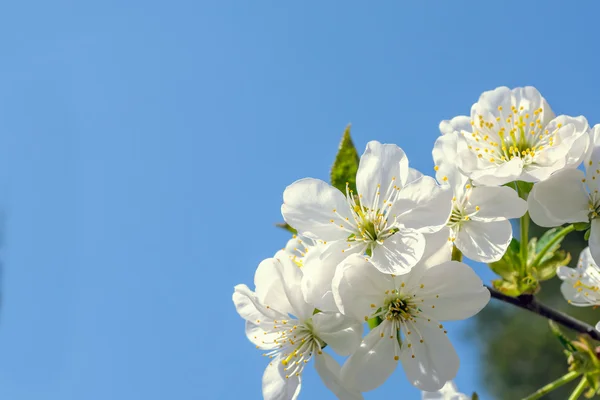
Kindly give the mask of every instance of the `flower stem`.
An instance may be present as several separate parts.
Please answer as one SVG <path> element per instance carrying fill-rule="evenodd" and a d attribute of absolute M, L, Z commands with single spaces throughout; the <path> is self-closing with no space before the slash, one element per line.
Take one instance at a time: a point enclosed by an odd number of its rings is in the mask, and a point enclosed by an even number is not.
<path fill-rule="evenodd" d="M 529 215 L 527 211 L 520 219 L 520 250 L 522 265 L 522 271 L 526 273 L 528 254 L 528 250 L 529 228 Z"/>
<path fill-rule="evenodd" d="M 550 248 L 555 245 L 555 243 L 565 236 L 569 233 L 575 230 L 575 226 L 572 224 L 565 227 L 548 242 L 544 247 L 537 255 L 532 264 L 533 267 L 539 266 L 538 265 Z"/>
<path fill-rule="evenodd" d="M 453 261 L 457 261 L 461 262 L 463 257 L 462 252 L 455 246 L 453 246 L 452 249 L 452 258 L 451 258 Z"/>
<path fill-rule="evenodd" d="M 580 381 L 576 388 L 575 389 L 570 396 L 568 400 L 577 400 L 583 393 L 587 387 L 588 383 L 586 377 L 584 376 Z"/>
<path fill-rule="evenodd" d="M 538 399 L 552 391 L 575 379 L 582 374 L 576 371 L 572 371 L 550 383 L 544 386 L 532 394 L 522 400 L 534 400 Z"/>

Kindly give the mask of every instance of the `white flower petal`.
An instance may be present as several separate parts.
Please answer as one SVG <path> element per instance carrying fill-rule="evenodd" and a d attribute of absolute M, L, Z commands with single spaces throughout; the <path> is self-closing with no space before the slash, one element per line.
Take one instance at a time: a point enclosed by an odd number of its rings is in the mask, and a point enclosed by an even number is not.
<path fill-rule="evenodd" d="M 325 312 L 314 314 L 312 318 L 315 334 L 321 339 L 338 354 L 342 356 L 346 356 L 352 353 L 359 345 L 361 341 L 363 329 L 362 323 L 353 318 L 345 316 L 339 313 Z"/>
<path fill-rule="evenodd" d="M 409 184 L 398 192 L 398 196 L 389 211 L 389 215 L 396 218 L 396 223 L 407 228 L 414 229 L 424 233 L 431 233 L 440 230 L 447 222 L 451 212 L 452 204 L 452 192 L 446 187 L 440 187 L 433 178 L 424 175 L 423 177 Z"/>
<path fill-rule="evenodd" d="M 473 180 L 476 185 L 489 186 L 498 186 L 518 180 L 521 176 L 523 169 L 523 161 L 519 158 L 515 158 L 505 163 L 484 168 L 477 165 L 467 167 L 466 163 L 461 161 L 465 160 L 465 161 L 469 160 L 466 156 L 464 151 L 459 154 L 459 167 Z M 468 153 L 472 155 L 475 153 L 469 151 Z"/>
<path fill-rule="evenodd" d="M 454 244 L 465 256 L 474 261 L 487 263 L 497 261 L 501 259 L 509 245 L 512 238 L 512 226 L 508 220 L 485 222 L 474 220 L 464 222 L 461 226 L 456 236 Z"/>
<path fill-rule="evenodd" d="M 384 273 L 399 275 L 407 273 L 414 266 L 420 261 L 423 255 L 426 243 L 423 235 L 415 230 L 400 228 L 400 230 L 388 238 L 384 240 L 382 244 L 375 247 L 372 252 L 372 256 L 370 260 L 375 268 Z"/>
<path fill-rule="evenodd" d="M 320 249 L 314 249 L 305 257 L 302 269 L 303 270 L 302 291 L 306 302 L 312 304 L 318 309 L 322 311 L 336 311 L 338 310 L 334 300 L 331 285 L 337 265 L 345 258 L 344 254 L 340 252 L 325 259 L 321 259 Z"/>
<path fill-rule="evenodd" d="M 486 221 L 497 221 L 507 219 L 519 218 L 524 215 L 527 210 L 527 202 L 519 197 L 515 190 L 509 187 L 503 186 L 499 187 L 476 187 L 472 189 L 469 198 L 469 204 L 473 209 L 477 205 L 480 209 L 473 218 Z"/>
<path fill-rule="evenodd" d="M 394 184 L 398 186 L 403 187 L 407 180 L 409 172 L 408 159 L 401 148 L 393 144 L 382 144 L 376 141 L 372 141 L 367 144 L 366 149 L 361 157 L 356 179 L 357 191 L 362 197 L 363 204 L 368 207 L 375 208 L 381 208 L 383 204 L 383 196 L 390 184 Z M 379 202 L 373 207 L 376 194 L 381 189 L 382 194 L 379 197 Z"/>
<path fill-rule="evenodd" d="M 280 333 L 272 331 L 272 320 L 267 320 L 263 319 L 258 325 L 251 321 L 246 321 L 245 328 L 245 333 L 247 337 L 258 349 L 265 350 L 271 350 L 279 348 L 279 344 L 275 341 L 280 337 Z"/>
<path fill-rule="evenodd" d="M 578 288 L 575 287 L 575 282 L 569 281 L 564 281 L 561 285 L 560 289 L 563 296 L 571 305 L 579 307 L 586 307 L 594 305 L 588 301 L 581 291 L 578 291 Z"/>
<path fill-rule="evenodd" d="M 386 320 L 364 337 L 359 349 L 348 358 L 341 371 L 342 381 L 351 383 L 354 387 L 362 392 L 370 391 L 382 385 L 394 371 L 398 363 L 396 359 L 400 353 L 400 347 L 395 332 L 392 331 L 392 324 Z"/>
<path fill-rule="evenodd" d="M 431 268 L 426 271 L 421 280 L 422 288 L 416 293 L 418 298 L 424 299 L 422 308 L 426 311 L 427 316 L 439 321 L 460 320 L 468 318 L 476 314 L 488 304 L 490 297 L 490 291 L 482 285 L 484 284 L 470 266 L 460 262 L 450 261 Z"/>
<path fill-rule="evenodd" d="M 405 372 L 410 382 L 419 389 L 426 391 L 436 391 L 442 388 L 447 381 L 455 378 L 459 367 L 459 359 L 454 348 L 447 337 L 434 321 L 428 322 L 425 320 L 419 319 L 415 325 L 415 337 L 418 333 L 423 340 L 423 344 L 416 340 L 411 341 L 413 347 L 404 346 L 400 357 Z M 413 353 L 415 357 L 412 358 Z"/>
<path fill-rule="evenodd" d="M 279 337 L 279 333 L 273 331 L 272 327 L 274 319 L 287 319 L 288 315 L 279 312 L 262 304 L 254 293 L 245 285 L 237 285 L 232 298 L 237 311 L 241 317 L 246 320 L 245 330 L 247 338 L 255 345 L 264 350 L 271 350 L 279 346 L 272 341 Z"/>
<path fill-rule="evenodd" d="M 451 260 L 452 250 L 452 243 L 449 239 L 452 233 L 450 227 L 443 227 L 440 231 L 430 234 L 426 234 L 424 235 L 426 243 L 423 255 L 419 264 L 424 266 L 426 268 L 440 264 Z"/>
<path fill-rule="evenodd" d="M 590 175 L 588 171 L 595 171 L 600 165 L 600 124 L 596 124 L 589 132 L 590 142 L 588 149 L 584 158 L 584 166 L 586 169 L 586 175 Z M 588 182 L 589 185 L 595 183 L 596 186 L 600 185 L 600 182 Z M 599 188 L 597 186 L 591 190 Z"/>
<path fill-rule="evenodd" d="M 499 87 L 493 90 L 483 92 L 478 100 L 478 102 L 473 105 L 471 112 L 471 119 L 476 120 L 477 115 L 481 114 L 483 109 L 489 112 L 496 112 L 499 106 L 509 111 L 512 104 L 512 95 L 511 90 L 507 87 Z"/>
<path fill-rule="evenodd" d="M 260 302 L 282 313 L 289 314 L 293 314 L 293 308 L 288 299 L 285 290 L 285 285 L 283 281 L 283 276 L 281 272 L 283 266 L 279 260 L 275 258 L 270 258 L 262 261 L 255 272 L 254 281 L 256 295 Z"/>
<path fill-rule="evenodd" d="M 470 400 L 470 397 L 458 392 L 456 385 L 452 381 L 448 381 L 439 391 L 434 392 L 430 392 L 422 391 L 422 400 Z"/>
<path fill-rule="evenodd" d="M 325 352 L 314 355 L 315 361 L 315 367 L 324 384 L 330 390 L 341 400 L 362 400 L 363 396 L 360 392 L 349 387 L 347 383 L 342 382 L 340 377 L 341 367 L 330 355 Z"/>
<path fill-rule="evenodd" d="M 372 303 L 379 307 L 379 302 L 383 301 L 383 294 L 386 290 L 390 290 L 394 289 L 394 283 L 391 277 L 378 271 L 372 264 L 359 255 L 352 255 L 345 260 L 337 267 L 332 284 L 332 289 L 336 304 L 341 312 L 346 315 L 352 316 L 361 321 L 372 314 L 377 309 L 370 306 Z"/>
<path fill-rule="evenodd" d="M 345 195 L 337 189 L 321 180 L 310 178 L 306 178 L 297 181 L 286 188 L 283 195 L 283 203 L 281 210 L 284 220 L 301 234 L 312 239 L 319 239 L 327 241 L 346 238 L 349 234 L 336 223 L 330 221 L 341 221 L 345 218 L 352 218 Z"/>
<path fill-rule="evenodd" d="M 570 268 L 566 266 L 561 266 L 557 267 L 557 277 L 562 280 L 573 280 L 573 281 L 577 280 L 578 275 L 576 270 L 572 268 Z"/>
<path fill-rule="evenodd" d="M 280 358 L 278 357 L 271 360 L 271 361 L 265 370 L 262 380 L 262 391 L 264 400 L 297 400 L 301 387 L 301 377 L 293 375 L 287 378 L 281 368 L 282 364 Z"/>
<path fill-rule="evenodd" d="M 260 302 L 255 293 L 250 290 L 246 285 L 241 284 L 235 286 L 232 298 L 237 311 L 240 316 L 246 320 L 255 322 L 265 320 L 271 321 L 287 315 L 276 311 L 272 308 L 268 309 Z"/>
<path fill-rule="evenodd" d="M 322 261 L 328 264 L 332 264 L 348 257 L 354 254 L 364 254 L 368 246 L 365 242 L 354 242 L 350 243 L 346 240 L 338 240 L 340 241 L 328 242 L 323 246 L 322 252 L 320 257 Z"/>
<path fill-rule="evenodd" d="M 472 127 L 471 128 L 470 121 L 471 121 L 469 116 L 458 116 L 448 120 L 443 120 L 439 125 L 439 129 L 442 135 L 452 134 L 455 133 L 459 133 L 462 131 L 471 131 Z"/>
<path fill-rule="evenodd" d="M 291 314 L 302 320 L 310 318 L 314 309 L 313 305 L 307 303 L 304 298 L 301 287 L 302 277 L 302 269 L 288 259 L 284 259 L 285 263 L 273 258 L 261 262 L 255 274 L 255 280 L 256 292 L 258 297 L 262 303 L 283 313 Z"/>
<path fill-rule="evenodd" d="M 590 129 L 586 118 L 582 116 L 574 117 L 562 115 L 555 118 L 548 123 L 547 129 L 551 131 L 556 131 L 555 142 L 559 144 L 552 147 L 563 148 L 565 153 L 565 165 L 577 167 L 582 161 L 586 154 L 587 147 L 589 143 L 589 133 Z"/>
<path fill-rule="evenodd" d="M 533 221 L 538 225 L 545 227 L 552 227 L 562 225 L 563 223 L 582 222 L 588 222 L 588 195 L 582 182 L 583 176 L 583 172 L 576 169 L 565 169 L 554 174 L 547 180 L 534 184 L 533 188 L 529 195 L 528 200 L 529 213 Z"/>
<path fill-rule="evenodd" d="M 419 179 L 423 176 L 424 176 L 421 172 L 416 169 L 412 168 L 409 168 L 409 171 L 405 185 Z"/>
<path fill-rule="evenodd" d="M 597 265 L 600 263 L 600 221 L 597 217 L 591 221 L 591 226 L 590 231 L 591 229 L 589 240 L 589 250 L 593 259 Z"/>
<path fill-rule="evenodd" d="M 469 179 L 459 169 L 457 165 L 458 155 L 458 133 L 451 133 L 438 137 L 435 143 L 432 152 L 433 158 L 437 169 L 436 174 L 436 180 L 442 184 L 446 183 L 451 185 L 455 193 L 459 192 L 468 183 Z"/>
<path fill-rule="evenodd" d="M 600 124 L 594 127 L 594 135 L 599 136 L 597 141 L 594 146 L 590 146 L 589 155 L 586 157 L 584 165 L 586 170 L 586 181 L 591 193 L 597 190 L 600 191 L 600 173 L 598 172 L 600 169 Z"/>

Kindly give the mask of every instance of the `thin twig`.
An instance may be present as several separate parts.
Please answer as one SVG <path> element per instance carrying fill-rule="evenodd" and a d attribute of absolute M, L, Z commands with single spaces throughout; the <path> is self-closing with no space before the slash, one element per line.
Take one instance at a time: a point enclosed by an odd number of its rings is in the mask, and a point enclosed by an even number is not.
<path fill-rule="evenodd" d="M 592 326 L 588 324 L 538 302 L 534 296 L 529 294 L 525 294 L 515 297 L 508 296 L 493 288 L 486 285 L 491 294 L 492 297 L 499 300 L 527 310 L 556 322 L 570 329 L 587 335 L 596 340 L 600 340 L 600 332 L 598 331 Z"/>

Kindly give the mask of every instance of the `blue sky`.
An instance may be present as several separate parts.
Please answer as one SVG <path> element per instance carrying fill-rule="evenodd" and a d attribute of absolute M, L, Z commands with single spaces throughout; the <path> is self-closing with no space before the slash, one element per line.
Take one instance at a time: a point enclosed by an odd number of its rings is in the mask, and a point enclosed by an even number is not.
<path fill-rule="evenodd" d="M 351 121 L 354 139 L 361 152 L 369 139 L 398 144 L 407 152 L 412 166 L 432 174 L 431 150 L 440 120 L 467 113 L 481 92 L 499 86 L 537 85 L 556 112 L 587 116 L 592 125 L 600 121 L 600 82 L 595 3 L 531 2 L 366 2 L 188 1 L 22 1 L 0 5 L 0 200 L 7 217 L 0 326 L 0 397 L 9 400 L 202 399 L 260 398 L 260 379 L 265 361 L 244 336 L 243 325 L 230 300 L 235 283 L 251 284 L 255 266 L 284 245 L 288 235 L 276 229 L 283 188 L 294 180 L 308 176 L 326 179 L 343 129 Z M 457 382 L 464 391 L 478 390 L 476 353 L 460 336 L 469 323 L 455 323 L 450 331 L 463 361 Z M 386 385 L 365 398 L 419 398 L 399 370 Z M 312 370 L 305 378 L 303 398 L 332 399 Z M 484 279 L 492 276 L 479 265 Z"/>

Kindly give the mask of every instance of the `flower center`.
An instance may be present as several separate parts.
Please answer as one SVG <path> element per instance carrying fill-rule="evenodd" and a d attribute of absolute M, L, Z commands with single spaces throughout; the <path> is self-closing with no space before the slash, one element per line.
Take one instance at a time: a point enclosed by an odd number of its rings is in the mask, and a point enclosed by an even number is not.
<path fill-rule="evenodd" d="M 387 312 L 385 315 L 385 319 L 390 320 L 401 321 L 405 321 L 410 319 L 415 311 L 417 307 L 411 303 L 409 299 L 400 298 L 400 297 L 390 299 L 387 306 Z"/>
<path fill-rule="evenodd" d="M 262 343 L 276 345 L 274 349 L 264 354 L 272 359 L 278 355 L 286 373 L 286 378 L 293 376 L 300 376 L 303 370 L 305 364 L 309 362 L 316 350 L 320 355 L 325 343 L 318 338 L 313 333 L 312 320 L 308 319 L 304 324 L 299 324 L 297 320 L 293 320 L 296 324 L 292 325 L 289 320 L 274 320 L 272 328 L 266 335 L 272 338 L 270 342 L 266 340 Z"/>
<path fill-rule="evenodd" d="M 468 203 L 468 199 L 472 188 L 470 184 L 467 184 L 465 187 L 466 191 L 464 195 L 461 199 L 457 200 L 456 196 L 452 199 L 453 205 L 451 215 L 448 221 L 447 226 L 451 228 L 455 231 L 459 229 L 461 225 L 468 221 L 475 215 L 479 212 L 480 208 L 479 206 L 473 206 Z M 449 240 L 454 241 L 451 237 Z"/>
<path fill-rule="evenodd" d="M 377 185 L 377 191 L 370 205 L 364 200 L 362 195 L 356 196 L 346 183 L 346 197 L 352 218 L 345 218 L 334 209 L 335 218 L 331 219 L 330 222 L 337 225 L 348 233 L 347 241 L 349 249 L 355 246 L 362 246 L 365 252 L 369 254 L 375 246 L 383 244 L 383 241 L 399 230 L 394 225 L 396 220 L 389 215 L 389 210 L 395 201 L 400 188 L 395 185 L 395 176 L 382 196 L 381 185 Z"/>
<path fill-rule="evenodd" d="M 541 107 L 530 114 L 529 110 L 525 110 L 522 106 L 518 109 L 513 105 L 510 111 L 504 109 L 500 106 L 494 120 L 486 121 L 481 114 L 471 121 L 473 133 L 463 133 L 469 141 L 468 148 L 476 153 L 478 158 L 493 164 L 498 165 L 516 158 L 521 158 L 524 164 L 529 164 L 533 163 L 536 155 L 545 148 L 554 145 L 556 131 L 561 128 L 562 124 L 557 124 L 557 128 L 552 132 L 542 126 L 541 121 L 543 111 Z"/>

